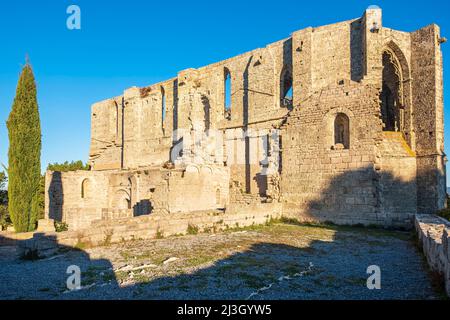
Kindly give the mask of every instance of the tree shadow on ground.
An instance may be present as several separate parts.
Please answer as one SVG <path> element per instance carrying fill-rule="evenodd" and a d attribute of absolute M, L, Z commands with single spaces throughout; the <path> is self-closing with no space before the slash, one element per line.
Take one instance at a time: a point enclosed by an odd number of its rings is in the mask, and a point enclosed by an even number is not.
<path fill-rule="evenodd" d="M 70 266 L 79 266 L 81 273 L 81 288 L 87 288 L 95 282 L 94 275 L 96 270 L 111 271 L 104 274 L 104 280 L 111 280 L 110 289 L 118 289 L 119 287 L 112 272 L 112 263 L 106 259 L 91 259 L 88 253 L 78 248 L 59 244 L 55 235 L 35 233 L 31 239 L 16 239 L 17 235 L 0 234 L 0 274 L 0 299 L 4 300 L 15 299 L 63 299 L 70 298 L 71 293 L 67 286 L 67 279 L 75 273 L 67 271 Z"/>

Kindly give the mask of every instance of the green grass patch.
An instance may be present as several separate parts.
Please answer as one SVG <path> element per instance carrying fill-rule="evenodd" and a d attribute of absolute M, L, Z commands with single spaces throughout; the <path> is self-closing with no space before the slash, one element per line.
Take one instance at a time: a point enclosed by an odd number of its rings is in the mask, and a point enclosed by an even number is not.
<path fill-rule="evenodd" d="M 191 235 L 195 235 L 198 234 L 199 230 L 199 228 L 197 226 L 189 224 L 187 228 L 187 234 Z"/>
<path fill-rule="evenodd" d="M 246 286 L 251 288 L 256 289 L 260 288 L 264 286 L 264 279 L 262 279 L 258 276 L 251 274 L 243 272 L 239 272 L 241 273 L 237 273 L 236 275 Z"/>
<path fill-rule="evenodd" d="M 64 222 L 60 222 L 56 221 L 54 222 L 55 230 L 55 231 L 59 233 L 60 232 L 68 231 L 68 224 Z"/>
<path fill-rule="evenodd" d="M 193 267 L 205 264 L 214 260 L 214 257 L 210 255 L 203 255 L 199 254 L 201 255 L 195 255 L 186 259 L 186 264 L 184 264 L 188 267 Z"/>
<path fill-rule="evenodd" d="M 83 250 L 89 248 L 90 246 L 89 244 L 80 240 L 77 240 L 79 241 L 75 244 L 74 248 L 79 250 Z"/>
<path fill-rule="evenodd" d="M 164 235 L 162 231 L 158 228 L 156 234 L 156 239 L 163 239 L 164 237 Z"/>

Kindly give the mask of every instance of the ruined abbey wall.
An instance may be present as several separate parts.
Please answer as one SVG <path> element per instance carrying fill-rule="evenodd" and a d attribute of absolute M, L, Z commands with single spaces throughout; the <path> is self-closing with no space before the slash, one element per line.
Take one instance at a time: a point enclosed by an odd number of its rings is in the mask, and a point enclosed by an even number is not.
<path fill-rule="evenodd" d="M 45 214 L 47 218 L 65 222 L 73 229 L 79 229 L 89 227 L 93 221 L 136 217 L 150 213 L 163 215 L 178 213 L 212 210 L 222 210 L 228 206 L 229 190 L 229 169 L 224 167 L 219 168 L 207 166 L 197 166 L 193 165 L 181 170 L 152 169 L 146 170 L 120 171 L 81 171 L 61 173 L 57 172 L 46 172 L 46 187 L 47 191 L 45 200 L 46 206 Z"/>
<path fill-rule="evenodd" d="M 92 117 L 91 162 L 94 170 L 115 169 L 133 169 L 155 165 L 160 165 L 169 160 L 171 147 L 182 137 L 194 131 L 200 134 L 208 130 L 218 130 L 223 132 L 224 148 L 229 148 L 218 154 L 211 154 L 210 159 L 204 159 L 206 163 L 217 163 L 221 165 L 226 162 L 230 167 L 234 177 L 239 180 L 246 190 L 255 193 L 265 193 L 258 187 L 265 182 L 254 179 L 260 170 L 259 162 L 266 157 L 258 140 L 279 124 L 289 109 L 281 107 L 280 94 L 281 88 L 279 78 L 282 72 L 292 73 L 291 40 L 287 39 L 225 61 L 198 69 L 190 69 L 180 72 L 177 78 L 144 88 L 133 88 L 126 90 L 123 96 L 97 103 L 92 108 Z M 231 106 L 229 118 L 225 114 L 225 96 L 224 77 L 227 71 L 230 75 Z M 245 148 L 252 148 L 251 156 L 257 158 L 249 162 L 244 152 Z M 243 137 L 246 129 L 252 132 L 247 142 Z"/>
<path fill-rule="evenodd" d="M 48 196 L 47 215 L 61 218 L 73 216 L 72 224 L 89 224 L 93 220 L 125 217 L 149 213 L 160 214 L 216 209 L 228 211 L 264 210 L 268 208 L 281 208 L 283 214 L 303 220 L 326 221 L 347 224 L 380 224 L 392 226 L 411 226 L 415 213 L 429 213 L 443 207 L 445 202 L 445 155 L 443 151 L 443 117 L 441 40 L 438 26 L 432 25 L 411 33 L 393 30 L 383 26 L 381 9 L 365 10 L 363 17 L 330 25 L 296 31 L 288 38 L 226 60 L 200 68 L 183 70 L 174 78 L 143 88 L 134 87 L 124 91 L 124 95 L 93 104 L 91 117 L 92 127 L 90 157 L 91 171 L 72 173 L 48 173 L 47 184 Z M 84 175 L 90 176 L 97 190 L 91 203 L 81 196 Z"/>

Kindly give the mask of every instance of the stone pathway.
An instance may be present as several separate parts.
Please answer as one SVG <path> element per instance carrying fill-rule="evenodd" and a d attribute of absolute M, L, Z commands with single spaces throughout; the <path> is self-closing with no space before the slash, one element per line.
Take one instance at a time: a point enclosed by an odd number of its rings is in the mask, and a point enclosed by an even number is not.
<path fill-rule="evenodd" d="M 252 300 L 265 299 L 438 299 L 442 295 L 433 288 L 431 278 L 423 259 L 412 239 L 412 233 L 396 232 L 372 229 L 341 227 L 319 227 L 284 224 L 271 225 L 215 234 L 193 235 L 163 239 L 130 242 L 83 250 L 63 250 L 51 259 L 32 261 L 17 260 L 12 247 L 0 247 L 0 299 L 248 299 Z M 67 290 L 66 281 L 69 276 L 66 271 L 70 265 L 78 265 L 81 270 L 82 289 L 75 291 Z M 368 290 L 366 284 L 367 276 L 366 270 L 369 265 L 378 265 L 381 269 L 381 290 Z"/>

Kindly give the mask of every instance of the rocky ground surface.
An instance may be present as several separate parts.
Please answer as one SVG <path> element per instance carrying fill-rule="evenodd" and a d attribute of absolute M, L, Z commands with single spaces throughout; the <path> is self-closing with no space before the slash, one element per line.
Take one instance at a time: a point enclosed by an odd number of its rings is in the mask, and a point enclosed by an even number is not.
<path fill-rule="evenodd" d="M 282 223 L 231 231 L 216 234 L 200 234 L 153 240 L 127 242 L 89 249 L 72 250 L 68 248 L 49 258 L 32 261 L 18 259 L 14 247 L 0 247 L 0 299 L 248 299 L 252 300 L 265 299 L 438 299 L 443 296 L 436 287 L 420 252 L 413 241 L 413 233 L 360 228 L 321 226 L 306 226 Z M 381 269 L 381 290 L 368 290 L 366 283 L 369 276 L 366 272 L 369 265 L 378 265 Z M 67 290 L 67 267 L 77 265 L 81 270 L 81 289 L 73 291 Z"/>

